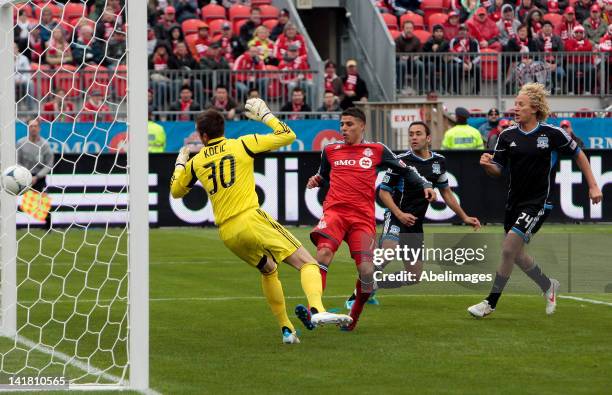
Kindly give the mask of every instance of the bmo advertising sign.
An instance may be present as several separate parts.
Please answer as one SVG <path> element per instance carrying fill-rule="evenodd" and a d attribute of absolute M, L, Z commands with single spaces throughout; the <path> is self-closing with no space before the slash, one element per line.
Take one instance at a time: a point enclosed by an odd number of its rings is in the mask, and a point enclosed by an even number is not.
<path fill-rule="evenodd" d="M 125 155 L 102 154 L 98 159 L 89 156 L 67 155 L 57 163 L 53 174 L 47 178 L 52 207 L 52 220 L 54 225 L 89 224 L 102 226 L 125 223 L 127 216 L 126 174 L 120 171 L 125 168 Z M 317 172 L 320 161 L 320 152 L 285 152 L 262 155 L 255 160 L 255 184 L 261 207 L 282 223 L 310 225 L 316 224 L 322 213 L 322 204 L 327 189 L 305 189 L 309 177 Z M 554 207 L 548 222 L 598 221 L 612 222 L 612 151 L 604 150 L 587 151 L 595 178 L 605 194 L 602 204 L 590 205 L 588 191 L 581 172 L 570 158 L 561 158 L 555 182 L 551 187 L 551 199 Z M 149 195 L 148 201 L 150 223 L 155 226 L 193 226 L 212 225 L 214 220 L 211 204 L 199 181 L 185 198 L 177 200 L 170 197 L 169 186 L 175 159 L 174 154 L 154 154 L 150 156 Z M 490 223 L 503 222 L 505 199 L 507 195 L 507 178 L 493 179 L 485 175 L 478 163 L 481 151 L 445 152 L 450 187 L 466 212 Z M 426 215 L 428 222 L 459 222 L 453 211 L 448 208 L 438 193 L 438 200 L 431 205 Z M 18 225 L 37 224 L 35 220 L 19 212 L 17 219 Z M 377 202 L 375 211 L 378 221 L 383 219 L 384 208 Z M 351 166 L 368 166 L 368 163 L 346 163 Z M 381 183 L 384 173 L 380 171 L 377 182 Z M 98 174 L 92 174 L 95 168 Z"/>

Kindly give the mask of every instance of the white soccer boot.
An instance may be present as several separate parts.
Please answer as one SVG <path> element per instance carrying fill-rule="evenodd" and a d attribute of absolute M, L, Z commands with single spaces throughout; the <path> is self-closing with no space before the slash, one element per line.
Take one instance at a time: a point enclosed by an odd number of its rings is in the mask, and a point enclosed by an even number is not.
<path fill-rule="evenodd" d="M 560 287 L 559 281 L 551 278 L 550 280 L 551 284 L 544 296 L 546 299 L 546 315 L 550 315 L 554 313 L 556 309 L 558 295 L 558 291 Z"/>
<path fill-rule="evenodd" d="M 343 314 L 337 314 L 326 312 L 318 312 L 320 313 L 313 314 L 311 318 L 311 322 L 315 327 L 320 326 L 333 324 L 331 325 L 348 325 L 352 323 L 353 319 L 349 315 Z"/>
<path fill-rule="evenodd" d="M 495 309 L 491 307 L 488 301 L 487 300 L 483 300 L 483 301 L 475 305 L 468 307 L 468 312 L 473 316 L 477 318 L 482 318 L 490 314 L 495 311 Z"/>
<path fill-rule="evenodd" d="M 286 344 L 298 344 L 301 342 L 300 341 L 295 332 L 291 332 L 288 328 L 284 328 L 283 331 L 283 343 Z"/>

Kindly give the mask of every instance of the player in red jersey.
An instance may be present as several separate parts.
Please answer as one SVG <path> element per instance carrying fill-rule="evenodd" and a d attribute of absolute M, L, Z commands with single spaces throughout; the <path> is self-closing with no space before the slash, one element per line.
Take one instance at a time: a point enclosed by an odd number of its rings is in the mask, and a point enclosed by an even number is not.
<path fill-rule="evenodd" d="M 373 289 L 373 275 L 374 269 L 372 254 L 376 233 L 375 210 L 375 185 L 378 169 L 392 168 L 424 189 L 425 196 L 430 202 L 435 200 L 435 193 L 431 184 L 414 169 L 400 160 L 382 143 L 364 141 L 366 118 L 362 110 L 353 107 L 346 110 L 341 114 L 340 127 L 345 141 L 327 145 L 322 152 L 321 163 L 318 173 L 310 178 L 307 185 L 309 189 L 321 186 L 325 183 L 329 183 L 330 188 L 323 204 L 323 214 L 318 224 L 311 232 L 311 239 L 317 247 L 317 260 L 321 269 L 323 289 L 325 289 L 327 271 L 335 253 L 343 240 L 347 242 L 352 257 L 355 261 L 359 275 L 356 284 L 357 297 L 350 312 L 353 322 L 350 326 L 341 328 L 345 330 L 353 330 L 360 314 Z M 296 307 L 296 314 L 308 329 L 312 329 L 309 324 L 309 310 L 301 305 Z"/>

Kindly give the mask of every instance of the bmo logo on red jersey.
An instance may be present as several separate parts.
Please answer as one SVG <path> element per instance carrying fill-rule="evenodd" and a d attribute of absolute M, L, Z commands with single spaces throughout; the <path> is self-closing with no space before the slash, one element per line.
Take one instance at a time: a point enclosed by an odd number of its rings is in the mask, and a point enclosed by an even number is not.
<path fill-rule="evenodd" d="M 334 166 L 355 166 L 357 162 L 355 161 L 357 160 L 349 159 L 344 159 L 342 160 L 338 160 L 334 161 Z"/>

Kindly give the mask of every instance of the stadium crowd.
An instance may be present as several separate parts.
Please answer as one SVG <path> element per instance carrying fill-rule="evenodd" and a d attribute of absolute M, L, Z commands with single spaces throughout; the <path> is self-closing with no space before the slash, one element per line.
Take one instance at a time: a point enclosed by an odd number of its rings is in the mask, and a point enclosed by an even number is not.
<path fill-rule="evenodd" d="M 325 92 L 326 99 L 318 111 L 333 112 L 350 107 L 355 100 L 367 100 L 367 87 L 359 76 L 356 61 L 347 61 L 346 74 L 340 78 L 336 72 L 336 64 L 330 61 L 325 64 L 325 86 L 315 90 L 313 77 L 308 60 L 308 49 L 304 37 L 292 21 L 288 10 L 275 8 L 269 0 L 236 0 L 210 1 L 182 0 L 148 1 L 148 64 L 150 75 L 149 105 L 154 118 L 161 118 L 154 113 L 167 113 L 161 119 L 176 120 L 193 119 L 193 115 L 182 113 L 212 107 L 224 109 L 228 120 L 241 116 L 241 104 L 248 97 L 261 96 L 287 111 L 309 112 L 315 101 L 315 91 Z M 30 109 L 34 98 L 43 100 L 44 117 L 50 121 L 58 117 L 87 121 L 92 119 L 92 111 L 108 112 L 98 120 L 111 121 L 113 109 L 99 100 L 100 96 L 109 95 L 119 99 L 126 93 L 126 32 L 124 0 L 66 1 L 49 3 L 43 0 L 34 0 L 15 9 L 15 48 L 18 94 L 22 104 Z M 85 109 L 77 115 L 74 110 L 84 103 Z M 77 74 L 84 76 L 77 83 L 72 76 Z"/>
<path fill-rule="evenodd" d="M 564 94 L 590 94 L 605 88 L 598 85 L 597 70 L 604 67 L 607 74 L 606 84 L 610 83 L 610 63 L 606 58 L 612 50 L 612 0 L 595 1 L 591 0 L 522 0 L 518 2 L 501 0 L 372 0 L 381 12 L 384 20 L 396 42 L 396 51 L 402 54 L 398 59 L 398 81 L 401 85 L 407 74 L 413 81 L 412 88 L 421 94 L 428 90 L 460 94 L 462 81 L 469 80 L 473 93 L 479 94 L 481 79 L 497 80 L 497 65 L 489 63 L 487 73 L 483 69 L 483 54 L 492 55 L 500 53 L 511 55 L 503 57 L 502 78 L 508 88 L 512 83 L 521 84 L 535 81 L 545 83 L 554 92 Z M 450 60 L 434 54 L 451 53 Z M 493 56 L 487 56 L 489 62 L 498 60 Z M 555 53 L 574 52 L 563 56 Z M 422 53 L 418 57 L 408 53 Z M 584 52 L 589 55 L 580 55 L 575 52 Z"/>

